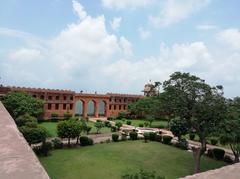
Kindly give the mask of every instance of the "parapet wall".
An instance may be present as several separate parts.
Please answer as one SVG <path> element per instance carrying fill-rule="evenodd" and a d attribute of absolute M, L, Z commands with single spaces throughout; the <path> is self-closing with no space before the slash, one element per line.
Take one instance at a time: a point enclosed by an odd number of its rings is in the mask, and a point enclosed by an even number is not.
<path fill-rule="evenodd" d="M 22 135 L 19 131 L 13 119 L 0 101 L 0 134 L 1 132 L 0 139 L 0 178 L 7 179 L 50 179 L 48 175 L 42 166 L 35 154 Z"/>

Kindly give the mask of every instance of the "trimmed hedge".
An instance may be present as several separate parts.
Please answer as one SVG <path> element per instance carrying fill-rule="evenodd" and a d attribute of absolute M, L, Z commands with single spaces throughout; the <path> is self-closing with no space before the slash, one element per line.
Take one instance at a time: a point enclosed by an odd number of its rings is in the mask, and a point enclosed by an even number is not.
<path fill-rule="evenodd" d="M 225 151 L 223 149 L 215 148 L 213 149 L 212 150 L 214 157 L 215 158 L 218 160 L 222 160 L 225 154 Z"/>
<path fill-rule="evenodd" d="M 93 145 L 93 140 L 92 139 L 87 137 L 88 136 L 81 136 L 80 139 L 80 144 L 83 146 Z"/>
<path fill-rule="evenodd" d="M 131 131 L 129 134 L 131 140 L 137 140 L 138 138 L 138 133 L 135 131 Z"/>
<path fill-rule="evenodd" d="M 150 133 L 149 132 L 145 132 L 143 135 L 144 137 L 144 141 L 147 142 L 148 141 L 150 137 Z"/>
<path fill-rule="evenodd" d="M 131 121 L 126 121 L 127 126 L 128 125 L 131 125 Z"/>
<path fill-rule="evenodd" d="M 154 141 L 156 140 L 157 133 L 153 132 L 150 132 L 149 135 L 149 140 Z"/>
<path fill-rule="evenodd" d="M 165 144 L 170 144 L 172 139 L 172 136 L 170 136 L 164 135 L 162 138 L 162 142 Z"/>
<path fill-rule="evenodd" d="M 55 138 L 51 141 L 54 149 L 59 149 L 63 148 L 63 144 L 61 140 L 59 138 Z"/>
<path fill-rule="evenodd" d="M 161 142 L 162 142 L 162 136 L 160 135 L 156 135 L 156 141 Z"/>
<path fill-rule="evenodd" d="M 112 141 L 117 142 L 118 142 L 119 136 L 119 135 L 115 133 L 113 134 L 112 135 Z"/>

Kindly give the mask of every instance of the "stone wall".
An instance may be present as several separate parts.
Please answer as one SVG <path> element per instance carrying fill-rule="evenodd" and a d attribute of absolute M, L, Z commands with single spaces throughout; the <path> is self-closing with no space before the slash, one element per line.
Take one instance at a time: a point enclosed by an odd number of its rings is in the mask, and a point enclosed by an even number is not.
<path fill-rule="evenodd" d="M 49 179 L 48 175 L 40 163 L 38 159 L 35 154 L 22 135 L 19 131 L 14 121 L 10 115 L 1 102 L 0 103 L 0 134 L 1 132 L 0 139 L 0 178 L 7 179 Z"/>

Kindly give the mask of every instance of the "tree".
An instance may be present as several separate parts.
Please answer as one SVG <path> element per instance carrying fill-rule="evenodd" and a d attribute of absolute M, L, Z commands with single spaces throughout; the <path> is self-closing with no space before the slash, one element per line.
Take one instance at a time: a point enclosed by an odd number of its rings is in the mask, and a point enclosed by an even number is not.
<path fill-rule="evenodd" d="M 150 128 L 152 125 L 153 120 L 154 122 L 154 117 L 152 115 L 148 115 L 147 117 L 146 115 L 146 119 L 149 123 Z"/>
<path fill-rule="evenodd" d="M 22 92 L 12 92 L 8 93 L 4 96 L 2 101 L 4 105 L 13 118 L 15 119 L 20 116 L 26 114 L 39 118 L 43 113 L 43 106 L 44 102 L 42 100 L 38 99 L 32 97 L 26 93 Z"/>
<path fill-rule="evenodd" d="M 194 168 L 193 172 L 198 173 L 200 169 L 200 162 L 201 156 L 205 153 L 206 149 L 206 139 L 209 135 L 217 130 L 221 122 L 225 118 L 226 112 L 226 101 L 223 95 L 223 90 L 222 86 L 211 87 L 211 86 L 205 83 L 205 81 L 195 76 L 188 73 L 174 72 L 170 77 L 170 79 L 164 82 L 163 85 L 164 92 L 163 93 L 163 104 L 165 101 L 173 115 L 178 117 L 182 120 L 184 120 L 188 123 L 189 127 L 196 131 L 196 133 L 199 137 L 201 145 L 197 148 L 193 148 L 194 162 Z"/>
<path fill-rule="evenodd" d="M 186 120 L 182 120 L 178 117 L 173 119 L 170 121 L 170 130 L 173 134 L 173 135 L 178 137 L 178 141 L 180 142 L 181 138 L 182 135 L 186 135 L 189 129 Z"/>
<path fill-rule="evenodd" d="M 66 121 L 62 121 L 58 123 L 57 128 L 57 133 L 60 138 L 67 138 L 68 140 L 68 146 L 70 146 L 70 142 L 71 138 L 77 138 L 77 143 L 81 132 L 81 126 L 79 122 L 74 119 L 70 119 Z"/>
<path fill-rule="evenodd" d="M 101 128 L 105 127 L 103 126 L 105 125 L 101 122 L 103 121 L 98 121 L 96 122 L 95 122 L 94 126 L 95 126 L 97 130 L 97 134 L 100 132 Z"/>
<path fill-rule="evenodd" d="M 239 162 L 240 150 L 240 97 L 236 97 L 238 98 L 234 98 L 234 100 L 229 100 L 228 103 L 228 112 L 226 120 L 222 123 L 222 127 L 220 129 L 218 133 L 220 134 L 220 143 L 224 145 L 229 145 L 233 153 L 235 158 L 234 161 L 235 163 Z"/>

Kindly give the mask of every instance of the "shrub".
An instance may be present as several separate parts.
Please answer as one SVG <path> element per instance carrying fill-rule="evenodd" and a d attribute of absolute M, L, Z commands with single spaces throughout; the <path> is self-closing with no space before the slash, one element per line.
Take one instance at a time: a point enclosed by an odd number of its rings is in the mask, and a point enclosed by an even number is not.
<path fill-rule="evenodd" d="M 162 142 L 162 136 L 160 135 L 156 135 L 156 141 L 161 142 Z"/>
<path fill-rule="evenodd" d="M 194 140 L 195 136 L 195 134 L 194 133 L 190 133 L 189 135 L 189 139 L 192 140 Z"/>
<path fill-rule="evenodd" d="M 107 120 L 112 121 L 116 119 L 113 117 L 108 117 Z"/>
<path fill-rule="evenodd" d="M 136 131 L 131 131 L 129 134 L 131 140 L 137 140 L 138 134 Z"/>
<path fill-rule="evenodd" d="M 111 128 L 111 132 L 116 132 L 117 131 L 117 127 L 116 126 L 112 126 Z"/>
<path fill-rule="evenodd" d="M 53 122 L 57 122 L 58 121 L 58 117 L 59 117 L 57 113 L 52 113 L 51 116 L 51 121 Z"/>
<path fill-rule="evenodd" d="M 223 149 L 216 148 L 212 149 L 212 150 L 214 158 L 218 160 L 222 160 L 224 156 L 225 152 Z"/>
<path fill-rule="evenodd" d="M 89 138 L 86 136 L 81 136 L 80 138 L 80 142 L 81 146 L 84 146 L 93 145 L 94 143 L 93 139 Z"/>
<path fill-rule="evenodd" d="M 89 142 L 89 140 L 87 136 L 81 136 L 80 139 L 80 144 L 83 146 L 87 146 Z"/>
<path fill-rule="evenodd" d="M 170 136 L 164 135 L 162 138 L 162 142 L 165 144 L 170 144 L 172 139 L 172 136 Z"/>
<path fill-rule="evenodd" d="M 131 125 L 131 121 L 127 120 L 129 121 L 126 121 L 127 126 L 128 125 Z"/>
<path fill-rule="evenodd" d="M 175 144 L 175 146 L 184 150 L 188 150 L 188 141 L 185 139 L 181 139 L 180 141 Z"/>
<path fill-rule="evenodd" d="M 27 122 L 26 121 L 25 126 L 32 128 L 37 128 L 38 127 L 38 123 L 34 121 L 35 122 L 31 121 L 33 122 Z"/>
<path fill-rule="evenodd" d="M 25 114 L 20 116 L 15 120 L 15 121 L 18 127 L 20 127 L 26 125 L 26 123 L 31 122 L 37 123 L 37 119 L 35 117 L 28 115 L 30 114 Z"/>
<path fill-rule="evenodd" d="M 147 142 L 148 141 L 150 137 L 150 133 L 149 132 L 145 132 L 143 135 L 144 137 L 144 141 Z"/>
<path fill-rule="evenodd" d="M 120 119 L 123 121 L 124 121 L 128 120 L 125 118 Z"/>
<path fill-rule="evenodd" d="M 49 152 L 52 148 L 52 143 L 50 142 L 43 142 L 40 149 L 41 149 L 41 153 L 45 156 L 48 156 Z"/>
<path fill-rule="evenodd" d="M 127 135 L 126 134 L 122 134 L 121 137 L 122 142 L 123 141 L 127 140 Z"/>
<path fill-rule="evenodd" d="M 117 127 L 117 131 L 118 129 L 119 131 L 122 126 L 122 122 L 116 122 L 115 125 Z"/>
<path fill-rule="evenodd" d="M 140 122 L 139 127 L 144 127 L 144 125 L 145 124 L 141 123 Z"/>
<path fill-rule="evenodd" d="M 59 138 L 55 138 L 52 140 L 53 148 L 55 149 L 59 149 L 63 148 L 63 144 L 61 140 Z"/>
<path fill-rule="evenodd" d="M 112 135 L 112 141 L 117 142 L 119 138 L 119 135 L 115 133 L 113 134 Z"/>
<path fill-rule="evenodd" d="M 218 143 L 218 139 L 216 138 L 212 138 L 211 137 L 210 142 L 212 145 L 216 145 Z"/>
<path fill-rule="evenodd" d="M 47 132 L 46 132 L 45 128 L 42 127 L 32 128 L 25 126 L 20 127 L 19 129 L 29 144 L 34 144 L 39 143 L 45 141 L 47 136 Z"/>
<path fill-rule="evenodd" d="M 229 155 L 225 155 L 223 159 L 224 162 L 229 163 L 230 163 L 230 164 L 234 162 L 230 156 Z"/>
<path fill-rule="evenodd" d="M 93 145 L 94 143 L 93 139 L 92 138 L 88 138 L 88 145 Z"/>
<path fill-rule="evenodd" d="M 105 139 L 107 140 L 104 142 L 109 143 L 112 141 L 110 139 Z"/>
<path fill-rule="evenodd" d="M 212 149 L 208 149 L 207 152 L 207 156 L 211 158 L 215 158 L 214 157 Z"/>
<path fill-rule="evenodd" d="M 94 126 L 95 126 L 97 130 L 97 134 L 100 132 L 101 128 L 105 127 L 104 126 L 104 125 L 101 120 L 97 120 L 97 122 L 95 122 Z"/>
<path fill-rule="evenodd" d="M 126 174 L 122 175 L 122 177 L 120 178 L 125 179 L 165 179 L 165 177 L 164 176 L 160 176 L 156 175 L 156 172 L 154 171 L 150 172 L 148 171 L 140 170 L 140 171 L 134 174 Z"/>
<path fill-rule="evenodd" d="M 104 126 L 106 127 L 110 127 L 111 125 L 112 124 L 108 121 L 104 121 Z"/>
<path fill-rule="evenodd" d="M 150 132 L 149 134 L 149 138 L 151 141 L 155 141 L 156 139 L 157 133 L 154 132 Z"/>

